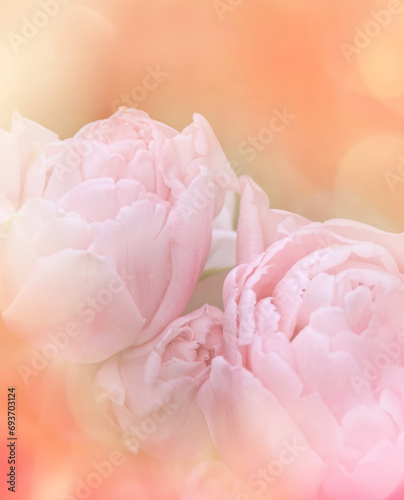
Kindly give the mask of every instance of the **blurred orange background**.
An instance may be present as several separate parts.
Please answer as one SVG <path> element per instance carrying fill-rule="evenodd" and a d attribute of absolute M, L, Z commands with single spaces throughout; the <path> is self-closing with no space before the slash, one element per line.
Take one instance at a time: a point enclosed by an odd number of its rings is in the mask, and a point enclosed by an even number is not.
<path fill-rule="evenodd" d="M 85 123 L 110 116 L 120 105 L 141 108 L 155 118 L 180 130 L 190 123 L 194 111 L 203 114 L 211 124 L 237 173 L 250 174 L 267 191 L 273 207 L 293 211 L 317 221 L 339 216 L 353 218 L 390 231 L 404 232 L 404 3 L 399 0 L 231 0 L 101 0 L 4 0 L 0 6 L 0 126 L 8 130 L 13 110 L 57 132 L 62 139 L 71 136 Z M 91 435 L 91 425 L 80 427 L 86 398 L 69 396 L 63 363 L 46 370 L 26 386 L 15 368 L 21 357 L 30 360 L 31 349 L 3 331 L 0 406 L 5 416 L 7 385 L 19 384 L 21 443 L 19 450 L 20 498 L 33 499 L 61 498 L 68 484 L 88 466 L 87 448 L 102 457 L 111 448 L 99 425 Z M 7 422 L 3 419 L 0 435 L 5 435 Z M 99 490 L 90 498 L 102 498 Z"/>
<path fill-rule="evenodd" d="M 248 0 L 149 0 L 60 0 L 52 15 L 40 15 L 47 3 L 54 4 L 58 0 L 23 0 L 17 3 L 5 0 L 1 5 L 0 60 L 1 64 L 0 125 L 7 129 L 14 109 L 60 134 L 64 138 L 72 135 L 87 122 L 107 117 L 121 104 L 144 109 L 154 118 L 182 130 L 191 120 L 193 112 L 201 112 L 210 122 L 238 172 L 251 174 L 269 193 L 273 206 L 297 212 L 317 220 L 333 217 L 352 217 L 392 231 L 403 231 L 404 168 L 400 159 L 404 152 L 404 6 L 399 0 Z M 279 122 L 273 138 L 269 132 L 274 110 L 288 114 L 283 129 Z M 257 137 L 255 153 L 247 153 L 246 142 Z"/>

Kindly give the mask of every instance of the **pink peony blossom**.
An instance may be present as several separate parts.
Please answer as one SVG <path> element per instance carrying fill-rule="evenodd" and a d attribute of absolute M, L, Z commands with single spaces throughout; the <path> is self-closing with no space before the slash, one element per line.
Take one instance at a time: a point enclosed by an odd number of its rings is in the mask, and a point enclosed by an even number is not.
<path fill-rule="evenodd" d="M 189 300 L 204 268 L 210 250 L 213 220 L 219 215 L 227 192 L 238 188 L 237 179 L 211 129 L 203 117 L 195 115 L 194 122 L 180 133 L 165 125 L 150 119 L 144 112 L 122 108 L 110 118 L 86 126 L 71 139 L 61 142 L 52 134 L 24 119 L 17 127 L 30 131 L 23 134 L 12 131 L 12 148 L 16 155 L 1 165 L 1 177 L 7 176 L 11 169 L 10 184 L 3 191 L 4 200 L 0 206 L 3 222 L 0 246 L 0 308 L 4 322 L 13 331 L 36 346 L 47 359 L 58 355 L 83 362 L 100 361 L 131 345 L 142 346 L 150 342 L 173 320 L 181 314 Z M 0 152 L 6 157 L 11 146 L 3 141 L 0 145 Z"/>
<path fill-rule="evenodd" d="M 95 383 L 97 399 L 112 406 L 112 413 L 123 432 L 123 440 L 128 449 L 136 454 L 140 449 L 160 458 L 179 458 L 195 455 L 210 443 L 205 419 L 196 402 L 196 396 L 200 387 L 208 378 L 211 360 L 216 356 L 222 354 L 222 311 L 212 306 L 206 306 L 172 322 L 157 338 L 153 350 L 139 348 L 129 348 L 106 361 L 96 376 Z"/>
<path fill-rule="evenodd" d="M 399 500 L 404 496 L 404 235 L 388 233 L 366 225 L 347 220 L 332 220 L 322 223 L 311 222 L 285 212 L 269 210 L 265 194 L 251 182 L 244 179 L 238 239 L 239 260 L 245 262 L 231 271 L 224 285 L 224 355 L 213 360 L 209 380 L 200 390 L 198 400 L 207 420 L 214 444 L 221 458 L 254 489 L 269 499 L 296 500 Z"/>

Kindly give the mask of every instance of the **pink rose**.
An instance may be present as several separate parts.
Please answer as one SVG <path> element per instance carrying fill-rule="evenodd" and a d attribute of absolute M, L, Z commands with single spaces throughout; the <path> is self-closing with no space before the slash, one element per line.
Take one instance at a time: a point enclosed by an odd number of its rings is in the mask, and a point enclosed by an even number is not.
<path fill-rule="evenodd" d="M 240 218 L 243 237 L 238 240 L 238 250 L 245 258 L 267 248 L 252 261 L 238 266 L 229 274 L 224 287 L 224 355 L 213 360 L 209 382 L 202 387 L 197 399 L 206 417 L 215 447 L 225 462 L 254 489 L 270 499 L 295 500 L 398 500 L 404 493 L 404 235 L 388 233 L 366 225 L 347 220 L 331 220 L 324 223 L 309 222 L 288 213 L 268 210 L 265 195 L 249 182 L 245 182 Z M 254 231 L 246 233 L 246 220 Z"/>
<path fill-rule="evenodd" d="M 44 357 L 50 358 L 58 355 L 84 362 L 100 361 L 131 345 L 143 345 L 151 342 L 170 322 L 181 314 L 190 298 L 204 268 L 210 249 L 213 219 L 220 213 L 227 191 L 238 188 L 237 179 L 209 125 L 200 115 L 195 115 L 193 123 L 180 133 L 167 126 L 152 120 L 144 112 L 122 109 L 110 118 L 84 127 L 75 137 L 64 142 L 63 150 L 46 156 L 45 178 L 36 178 L 40 186 L 25 196 L 23 205 L 4 226 L 0 251 L 0 306 L 4 321 L 10 329 L 35 345 Z"/>
<path fill-rule="evenodd" d="M 168 458 L 176 458 L 194 455 L 209 443 L 209 435 L 204 417 L 196 402 L 196 396 L 200 386 L 208 379 L 211 360 L 216 356 L 222 354 L 222 320 L 223 312 L 212 306 L 204 307 L 172 322 L 157 338 L 153 350 L 139 348 L 129 348 L 105 362 L 96 377 L 95 382 L 98 401 L 110 402 L 113 414 L 123 432 L 124 444 L 135 453 L 140 449 L 157 457 Z"/>

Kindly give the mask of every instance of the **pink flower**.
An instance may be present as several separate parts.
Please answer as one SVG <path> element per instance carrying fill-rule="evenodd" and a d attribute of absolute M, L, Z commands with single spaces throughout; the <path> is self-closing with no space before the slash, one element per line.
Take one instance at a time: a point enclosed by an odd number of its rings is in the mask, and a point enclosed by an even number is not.
<path fill-rule="evenodd" d="M 217 218 L 213 221 L 212 242 L 208 258 L 201 278 L 196 286 L 184 312 L 184 314 L 195 310 L 207 303 L 223 309 L 222 293 L 224 280 L 228 273 L 236 264 L 236 227 L 237 201 L 235 192 L 228 192 L 225 203 L 221 212 Z"/>
<path fill-rule="evenodd" d="M 37 124 L 14 113 L 10 133 L 0 129 L 0 224 L 6 223 L 29 198 L 42 197 L 46 183 L 47 169 L 47 158 L 63 148 L 63 143 L 57 139 L 57 135 Z"/>
<path fill-rule="evenodd" d="M 306 222 L 290 213 L 268 210 L 265 195 L 249 182 L 245 182 L 240 216 L 242 236 L 237 243 L 243 260 L 264 250 L 254 260 L 240 265 L 229 274 L 224 287 L 224 355 L 213 359 L 210 378 L 198 394 L 198 401 L 206 417 L 215 447 L 225 462 L 254 489 L 268 498 L 287 500 L 398 500 L 404 493 L 404 235 L 388 233 L 366 225 L 347 220 L 331 220 L 324 223 Z M 253 230 L 247 234 L 247 225 Z"/>
<path fill-rule="evenodd" d="M 181 314 L 189 300 L 204 268 L 210 249 L 213 219 L 220 213 L 227 191 L 238 188 L 237 179 L 209 125 L 200 115 L 195 115 L 193 123 L 180 133 L 167 126 L 152 120 L 144 112 L 122 109 L 110 118 L 84 127 L 75 137 L 64 142 L 62 150 L 45 152 L 38 167 L 24 184 L 24 196 L 13 194 L 15 214 L 4 223 L 0 252 L 0 307 L 5 322 L 10 329 L 35 345 L 46 358 L 62 355 L 67 358 L 84 362 L 100 361 L 131 345 L 144 345 L 150 342 L 174 319 Z M 21 173 L 26 170 L 25 161 L 20 166 Z M 27 156 L 27 151 L 21 147 L 20 154 Z"/>
<path fill-rule="evenodd" d="M 157 457 L 168 458 L 186 457 L 194 455 L 209 444 L 209 435 L 204 417 L 196 402 L 196 395 L 200 387 L 208 379 L 211 360 L 216 356 L 222 354 L 222 311 L 212 306 L 204 307 L 172 322 L 157 338 L 153 350 L 137 348 L 129 348 L 105 362 L 96 377 L 95 382 L 98 401 L 110 402 L 113 414 L 123 432 L 124 444 L 135 453 L 140 449 Z"/>

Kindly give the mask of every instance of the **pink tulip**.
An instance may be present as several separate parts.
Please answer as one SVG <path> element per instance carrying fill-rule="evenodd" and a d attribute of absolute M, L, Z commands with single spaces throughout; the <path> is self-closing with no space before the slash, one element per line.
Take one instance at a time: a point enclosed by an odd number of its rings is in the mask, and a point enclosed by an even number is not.
<path fill-rule="evenodd" d="M 8 221 L 28 199 L 42 197 L 46 183 L 47 171 L 47 158 L 63 148 L 63 143 L 57 139 L 57 135 L 41 126 L 14 113 L 10 133 L 0 129 L 0 225 L 0 242 L 4 237 Z"/>
<path fill-rule="evenodd" d="M 211 360 L 216 356 L 222 354 L 222 311 L 212 306 L 204 307 L 174 321 L 158 336 L 153 350 L 137 348 L 130 348 L 106 361 L 96 376 L 95 384 L 98 400 L 111 405 L 113 414 L 123 432 L 123 440 L 128 449 L 135 453 L 141 449 L 159 458 L 180 458 L 194 455 L 209 444 L 209 435 L 204 417 L 196 402 L 196 395 L 200 387 L 208 378 Z"/>
<path fill-rule="evenodd" d="M 195 115 L 193 123 L 180 133 L 165 125 L 150 119 L 144 112 L 122 108 L 110 118 L 86 126 L 73 138 L 51 147 L 55 136 L 25 121 L 17 126 L 29 129 L 23 145 L 12 137 L 21 160 L 12 163 L 16 178 L 6 191 L 7 213 L 0 248 L 0 309 L 7 326 L 39 349 L 41 356 L 49 359 L 58 355 L 83 362 L 100 361 L 131 345 L 143 346 L 149 343 L 173 320 L 180 316 L 189 300 L 205 266 L 211 244 L 213 219 L 221 212 L 226 192 L 238 188 L 237 179 L 209 125 L 200 115 Z M 2 173 L 8 167 L 6 162 L 1 168 Z"/>
<path fill-rule="evenodd" d="M 214 444 L 221 458 L 254 489 L 269 499 L 296 500 L 397 500 L 404 497 L 404 235 L 388 233 L 366 225 L 347 220 L 332 220 L 322 223 L 310 222 L 289 213 L 269 210 L 265 194 L 245 179 L 240 218 L 238 248 L 240 260 L 254 259 L 231 270 L 224 286 L 224 355 L 213 359 L 209 380 L 200 390 L 198 400 L 207 420 Z"/>

